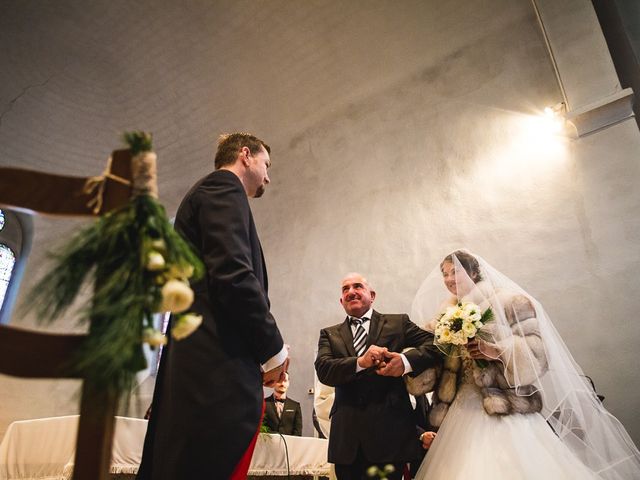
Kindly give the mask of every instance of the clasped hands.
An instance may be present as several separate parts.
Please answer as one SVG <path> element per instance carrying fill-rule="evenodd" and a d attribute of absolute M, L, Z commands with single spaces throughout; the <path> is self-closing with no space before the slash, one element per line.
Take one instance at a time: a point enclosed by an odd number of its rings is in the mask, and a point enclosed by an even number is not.
<path fill-rule="evenodd" d="M 357 362 L 360 367 L 366 369 L 373 367 L 378 375 L 396 377 L 401 377 L 404 373 L 405 367 L 400 353 L 390 351 L 385 347 L 371 345 L 363 355 L 357 358 Z"/>

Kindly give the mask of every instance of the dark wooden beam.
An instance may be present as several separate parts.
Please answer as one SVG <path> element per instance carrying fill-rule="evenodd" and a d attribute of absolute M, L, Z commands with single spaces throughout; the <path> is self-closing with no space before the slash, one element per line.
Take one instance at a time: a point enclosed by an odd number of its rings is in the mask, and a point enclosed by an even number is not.
<path fill-rule="evenodd" d="M 71 362 L 75 353 L 86 337 L 85 335 L 61 334 L 54 334 L 22 329 L 5 325 L 0 325 L 0 349 L 2 360 L 0 364 L 0 373 L 12 376 L 27 378 L 80 378 L 68 372 L 68 366 Z"/>
<path fill-rule="evenodd" d="M 95 194 L 91 195 L 83 192 L 86 182 L 92 177 L 77 177 L 60 175 L 10 167 L 0 167 L 0 205 L 33 214 L 65 215 L 76 216 L 94 216 L 102 214 L 127 203 L 131 195 L 131 186 L 110 178 L 105 179 L 102 208 L 98 212 L 93 212 L 90 202 Z M 112 153 L 111 174 L 131 182 L 131 156 L 129 150 L 119 150 Z"/>

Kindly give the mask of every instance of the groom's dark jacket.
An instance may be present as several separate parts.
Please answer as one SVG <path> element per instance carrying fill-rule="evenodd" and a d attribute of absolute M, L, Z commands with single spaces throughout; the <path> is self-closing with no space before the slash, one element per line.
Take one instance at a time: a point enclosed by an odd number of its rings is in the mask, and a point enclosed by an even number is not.
<path fill-rule="evenodd" d="M 329 463 L 350 464 L 354 462 L 357 452 L 361 448 L 365 458 L 373 463 L 397 463 L 414 460 L 420 453 L 420 446 L 416 439 L 416 419 L 402 378 L 377 375 L 373 368 L 356 373 L 357 356 L 353 346 L 353 337 L 347 317 L 344 322 L 321 330 L 315 367 L 319 381 L 335 388 L 335 398 L 331 413 L 331 425 L 328 455 Z M 373 311 L 366 346 L 376 345 L 398 353 L 409 347 L 416 348 L 405 353 L 413 370 L 412 374 L 417 374 L 441 361 L 438 351 L 433 345 L 433 336 L 413 323 L 406 314 L 383 314 Z"/>
<path fill-rule="evenodd" d="M 196 183 L 184 198 L 177 212 L 175 227 L 196 249 L 205 264 L 205 277 L 192 285 L 196 298 L 189 311 L 203 315 L 203 323 L 192 335 L 177 342 L 171 339 L 162 354 L 138 480 L 198 480 L 210 478 L 227 479 L 242 456 L 259 426 L 263 402 L 262 376 L 260 366 L 282 349 L 283 341 L 270 309 L 267 293 L 267 274 L 260 244 L 245 191 L 238 177 L 230 171 L 217 170 Z"/>

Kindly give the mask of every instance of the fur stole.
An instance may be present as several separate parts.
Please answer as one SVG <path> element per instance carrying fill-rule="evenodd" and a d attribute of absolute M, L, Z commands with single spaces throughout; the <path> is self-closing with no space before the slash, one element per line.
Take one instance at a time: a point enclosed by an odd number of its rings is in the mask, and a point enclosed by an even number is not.
<path fill-rule="evenodd" d="M 504 318 L 509 325 L 503 327 L 511 330 L 510 335 L 500 335 L 508 340 L 508 344 L 502 344 L 503 354 L 500 360 L 490 361 L 488 367 L 480 368 L 473 363 L 473 381 L 480 389 L 483 399 L 483 407 L 489 415 L 506 415 L 516 413 L 526 414 L 540 412 L 542 408 L 542 396 L 534 384 L 547 369 L 547 362 L 540 334 L 534 305 L 526 296 L 507 292 L 496 292 L 493 298 L 483 292 L 483 282 L 478 282 L 474 293 L 478 296 L 475 303 L 484 303 L 481 307 L 500 305 L 504 312 Z M 434 390 L 433 405 L 429 418 L 433 426 L 440 426 L 450 406 L 454 399 L 463 376 L 463 361 L 461 357 L 445 357 L 444 366 L 427 370 L 414 378 L 405 380 L 410 394 L 410 384 L 420 393 L 425 393 L 425 388 L 429 387 Z M 435 325 L 434 320 L 425 327 L 432 332 Z M 481 297 L 493 299 L 490 303 L 481 301 Z M 489 329 L 499 327 L 488 324 Z"/>
<path fill-rule="evenodd" d="M 537 388 L 532 385 L 519 386 L 516 394 L 516 388 L 510 387 L 504 375 L 504 367 L 500 361 L 491 361 L 487 367 L 481 369 L 474 364 L 473 369 L 473 376 L 474 382 L 480 389 L 483 399 L 483 406 L 486 412 L 491 415 L 506 415 L 516 413 L 524 414 L 540 412 L 542 408 L 542 398 Z M 440 426 L 446 415 L 451 404 L 455 398 L 462 375 L 463 363 L 460 357 L 446 357 L 444 368 L 434 392 L 433 405 L 429 418 L 431 425 Z"/>

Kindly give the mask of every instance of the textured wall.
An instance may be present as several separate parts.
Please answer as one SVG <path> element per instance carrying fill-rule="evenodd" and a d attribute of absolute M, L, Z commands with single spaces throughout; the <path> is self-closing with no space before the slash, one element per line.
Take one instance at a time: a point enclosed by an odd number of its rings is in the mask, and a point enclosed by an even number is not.
<path fill-rule="evenodd" d="M 633 323 L 640 301 L 634 293 L 640 257 L 637 248 L 640 167 L 635 156 L 640 140 L 635 122 L 626 122 L 575 142 L 552 136 L 535 119 L 542 108 L 562 100 L 532 6 L 529 0 L 380 1 L 284 2 L 102 2 L 79 6 L 76 2 L 1 2 L 0 8 L 0 78 L 0 164 L 25 166 L 80 175 L 98 173 L 120 130 L 139 128 L 154 131 L 158 153 L 161 197 L 172 214 L 190 183 L 211 169 L 216 133 L 237 129 L 254 131 L 273 146 L 272 184 L 264 198 L 252 202 L 269 269 L 272 308 L 292 351 L 292 397 L 303 402 L 306 435 L 311 434 L 311 399 L 305 392 L 313 383 L 313 359 L 319 328 L 342 321 L 338 282 L 346 271 L 363 271 L 378 289 L 377 308 L 384 312 L 408 311 L 420 282 L 448 251 L 461 245 L 476 251 L 542 301 L 579 363 L 606 397 L 606 406 L 625 423 L 636 440 L 640 440 L 640 421 L 633 417 L 639 403 L 636 345 L 640 331 Z M 15 419 L 74 412 L 74 384 L 59 382 L 27 382 L 1 377 L 0 434 Z M 78 224 L 38 219 L 36 245 L 26 276 L 35 277 L 43 268 L 43 251 Z"/>

